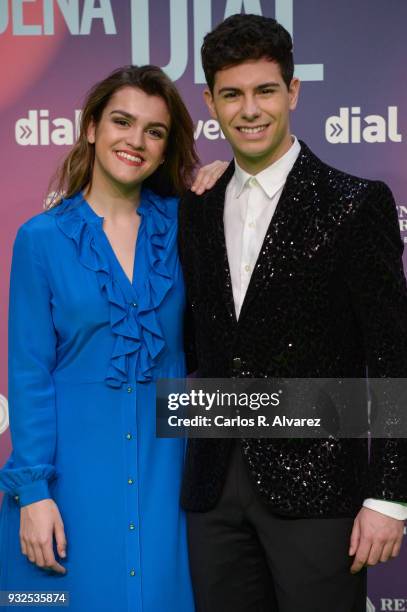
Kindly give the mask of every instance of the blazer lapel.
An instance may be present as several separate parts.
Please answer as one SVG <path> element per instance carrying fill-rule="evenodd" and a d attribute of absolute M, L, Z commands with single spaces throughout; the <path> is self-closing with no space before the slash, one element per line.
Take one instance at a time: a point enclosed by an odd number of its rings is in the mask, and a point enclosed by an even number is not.
<path fill-rule="evenodd" d="M 304 225 L 307 211 L 312 210 L 314 201 L 315 187 L 318 183 L 321 163 L 318 159 L 301 140 L 301 151 L 287 179 L 258 256 L 242 306 L 240 315 L 239 322 L 245 317 L 252 301 L 261 289 L 265 282 L 269 281 L 283 265 L 290 248 L 290 244 L 295 237 L 299 224 Z"/>
<path fill-rule="evenodd" d="M 230 271 L 227 253 L 224 228 L 224 205 L 226 189 L 229 182 L 233 175 L 235 166 L 232 160 L 226 170 L 211 190 L 207 192 L 205 200 L 202 204 L 204 216 L 208 230 L 206 236 L 211 254 L 211 260 L 214 266 L 213 273 L 216 277 L 219 285 L 220 294 L 226 306 L 231 323 L 235 325 L 237 323 L 232 288 Z"/>

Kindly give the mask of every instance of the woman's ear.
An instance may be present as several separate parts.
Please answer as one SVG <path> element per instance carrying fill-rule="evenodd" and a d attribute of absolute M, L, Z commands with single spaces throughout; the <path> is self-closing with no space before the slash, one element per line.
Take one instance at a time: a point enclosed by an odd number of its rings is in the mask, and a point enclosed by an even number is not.
<path fill-rule="evenodd" d="M 89 144 L 93 144 L 95 143 L 96 125 L 93 119 L 92 119 L 89 124 L 87 130 L 87 139 Z"/>

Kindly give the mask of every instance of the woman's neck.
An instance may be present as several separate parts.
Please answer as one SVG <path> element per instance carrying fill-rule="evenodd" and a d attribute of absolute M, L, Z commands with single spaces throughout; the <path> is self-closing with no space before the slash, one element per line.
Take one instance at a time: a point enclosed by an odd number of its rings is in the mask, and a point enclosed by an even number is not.
<path fill-rule="evenodd" d="M 94 181 L 85 189 L 84 194 L 85 198 L 99 216 L 111 219 L 124 216 L 132 215 L 137 209 L 140 201 L 141 185 L 138 185 L 130 190 L 124 189 L 120 186 L 111 185 L 101 185 L 99 181 Z"/>

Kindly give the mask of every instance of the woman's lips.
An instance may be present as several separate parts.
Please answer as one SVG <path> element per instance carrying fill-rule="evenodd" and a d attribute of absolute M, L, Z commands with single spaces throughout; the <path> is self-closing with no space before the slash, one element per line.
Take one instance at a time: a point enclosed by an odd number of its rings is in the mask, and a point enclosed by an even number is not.
<path fill-rule="evenodd" d="M 133 154 L 128 153 L 124 151 L 115 151 L 116 157 L 121 161 L 126 164 L 134 167 L 138 167 L 142 165 L 145 161 L 141 156 Z"/>

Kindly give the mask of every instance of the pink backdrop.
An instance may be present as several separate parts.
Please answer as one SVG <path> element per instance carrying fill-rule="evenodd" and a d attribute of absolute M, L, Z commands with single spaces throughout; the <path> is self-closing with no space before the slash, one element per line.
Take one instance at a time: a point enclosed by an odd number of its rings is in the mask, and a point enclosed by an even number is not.
<path fill-rule="evenodd" d="M 221 137 L 216 123 L 209 121 L 202 99 L 202 73 L 198 53 L 203 34 L 227 15 L 243 10 L 276 17 L 293 33 L 298 74 L 303 80 L 300 104 L 293 118 L 294 133 L 306 141 L 317 154 L 325 160 L 354 174 L 385 180 L 391 186 L 397 202 L 403 239 L 407 241 L 407 189 L 405 176 L 407 117 L 405 110 L 407 99 L 407 82 L 405 78 L 407 3 L 403 0 L 359 0 L 355 2 L 312 0 L 302 3 L 291 0 L 98 0 L 0 0 L 0 155 L 1 179 L 0 270 L 0 432 L 0 465 L 5 461 L 10 451 L 9 431 L 6 426 L 7 400 L 7 299 L 12 245 L 17 228 L 25 220 L 41 210 L 49 179 L 57 164 L 67 152 L 75 131 L 75 119 L 81 107 L 81 98 L 90 85 L 116 67 L 128 63 L 155 63 L 163 67 L 178 84 L 197 126 L 197 145 L 203 161 L 230 158 L 229 146 Z M 407 553 L 405 549 L 398 560 L 370 571 L 369 610 L 407 610 L 407 590 L 406 583 Z M 376 125 L 376 135 L 373 140 L 366 129 Z"/>

